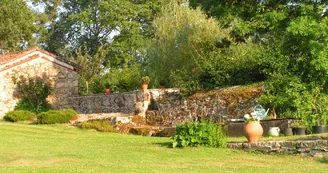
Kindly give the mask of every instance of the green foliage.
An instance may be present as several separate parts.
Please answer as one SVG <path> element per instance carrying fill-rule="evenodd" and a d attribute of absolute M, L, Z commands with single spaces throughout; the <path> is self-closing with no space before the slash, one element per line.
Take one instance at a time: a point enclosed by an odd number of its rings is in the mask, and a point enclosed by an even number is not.
<path fill-rule="evenodd" d="M 121 92 L 125 92 L 134 90 L 139 87 L 140 89 L 140 78 L 141 78 L 139 69 L 139 65 L 136 64 L 131 66 L 126 66 L 122 69 L 113 69 L 109 71 L 109 73 L 95 79 L 94 83 L 91 85 L 90 90 L 94 93 L 103 93 L 106 88 L 106 84 L 110 84 L 111 88 L 110 88 L 112 92 L 118 91 Z"/>
<path fill-rule="evenodd" d="M 260 60 L 267 56 L 263 53 L 266 47 L 253 42 L 253 39 L 245 38 L 243 42 L 236 42 L 230 37 L 234 24 L 230 27 L 221 27 L 222 20 L 216 20 L 212 18 L 208 18 L 199 8 L 193 9 L 188 8 L 186 0 L 180 3 L 177 1 L 172 1 L 162 10 L 162 16 L 156 18 L 154 22 L 156 33 L 153 45 L 149 50 L 149 60 L 147 68 L 148 72 L 151 76 L 154 85 L 158 85 L 161 80 L 166 79 L 169 86 L 182 88 L 186 88 L 188 93 L 192 93 L 198 90 L 207 89 L 207 90 L 223 86 L 247 84 L 254 82 L 262 81 L 266 79 L 265 69 L 268 69 L 268 62 Z"/>
<path fill-rule="evenodd" d="M 103 69 L 102 65 L 104 61 L 106 54 L 107 50 L 101 47 L 99 47 L 96 53 L 92 56 L 87 51 L 85 45 L 82 50 L 82 48 L 78 49 L 71 58 L 72 61 L 78 64 L 82 67 L 82 69 L 79 73 L 79 93 L 83 95 L 88 95 L 89 93 L 89 84 L 93 82 L 97 76 L 101 73 Z"/>
<path fill-rule="evenodd" d="M 150 79 L 149 76 L 145 76 L 141 78 L 141 83 L 144 84 L 149 84 L 150 83 Z"/>
<path fill-rule="evenodd" d="M 206 146 L 222 148 L 226 148 L 227 142 L 226 134 L 225 133 L 224 128 L 220 125 L 210 122 L 202 121 L 204 122 L 189 122 L 183 125 L 178 125 L 176 128 L 176 134 L 177 135 L 173 136 L 174 143 L 173 141 L 173 147 L 202 146 Z"/>
<path fill-rule="evenodd" d="M 104 132 L 117 132 L 116 130 L 109 122 L 105 121 L 98 121 L 86 122 L 87 121 L 83 122 L 80 126 L 80 128 L 85 129 L 96 129 L 97 131 Z"/>
<path fill-rule="evenodd" d="M 14 79 L 14 83 L 16 83 L 15 93 L 15 97 L 19 98 L 20 99 L 15 108 L 15 110 L 25 110 L 30 111 L 37 114 L 38 113 L 48 111 L 51 107 L 51 106 L 46 99 L 51 93 L 53 89 L 52 88 L 50 84 L 46 82 L 39 78 L 35 79 L 31 78 L 28 79 L 22 78 L 20 80 Z"/>
<path fill-rule="evenodd" d="M 155 85 L 159 85 L 159 82 L 164 79 L 167 79 L 168 85 L 174 87 L 178 87 L 189 88 L 194 87 L 198 88 L 199 67 L 197 63 L 198 59 L 205 59 L 209 52 L 213 49 L 216 42 L 223 39 L 226 35 L 227 31 L 219 27 L 218 21 L 207 17 L 200 9 L 194 10 L 188 8 L 188 3 L 181 5 L 175 0 L 163 8 L 161 16 L 155 19 L 154 24 L 156 31 L 155 38 L 153 41 L 153 46 L 150 47 L 149 52 L 147 68 Z"/>
<path fill-rule="evenodd" d="M 52 110 L 45 112 L 39 113 L 37 116 L 37 123 L 40 124 L 48 124 L 65 123 L 69 123 L 69 121 L 77 116 L 77 113 L 72 109 L 67 109 L 63 110 Z"/>
<path fill-rule="evenodd" d="M 5 119 L 3 120 L 14 122 L 20 121 L 24 121 L 31 120 L 37 116 L 33 113 L 28 111 L 20 110 L 18 111 L 11 111 L 7 112 L 3 118 Z"/>
<path fill-rule="evenodd" d="M 32 36 L 33 33 L 36 32 L 36 26 L 34 25 L 35 19 L 34 14 L 32 10 L 28 8 L 26 1 L 22 0 L 1 0 L 0 11 L 0 53 L 6 53 L 9 51 L 19 50 L 23 47 L 28 45 L 33 45 Z"/>

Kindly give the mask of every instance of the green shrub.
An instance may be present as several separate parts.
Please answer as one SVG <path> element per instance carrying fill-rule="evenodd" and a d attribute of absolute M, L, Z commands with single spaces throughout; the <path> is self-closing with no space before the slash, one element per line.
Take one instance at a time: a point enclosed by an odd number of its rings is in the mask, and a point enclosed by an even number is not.
<path fill-rule="evenodd" d="M 177 147 L 198 146 L 206 146 L 222 148 L 226 148 L 227 142 L 227 140 L 226 135 L 222 126 L 214 123 L 212 122 L 202 121 L 204 122 L 189 122 L 183 125 L 178 125 L 176 128 L 176 134 L 177 135 L 173 136 L 174 143 L 173 141 L 173 147 Z"/>
<path fill-rule="evenodd" d="M 37 115 L 37 123 L 40 124 L 48 124 L 65 123 L 69 123 L 70 120 L 74 118 L 77 114 L 74 110 L 70 109 L 65 109 L 67 110 L 52 110 L 45 112 L 43 112 Z"/>
<path fill-rule="evenodd" d="M 83 122 L 80 126 L 80 128 L 85 129 L 96 129 L 97 131 L 104 132 L 116 132 L 115 128 L 108 122 L 104 121 L 94 121 L 90 122 Z"/>
<path fill-rule="evenodd" d="M 41 112 L 44 112 L 50 110 L 51 106 L 46 99 L 51 93 L 53 89 L 50 84 L 43 80 L 38 78 L 37 79 L 29 78 L 28 79 L 22 78 L 19 81 L 15 78 L 13 78 L 14 82 L 16 85 L 15 93 L 15 97 L 16 97 L 20 99 L 15 108 L 15 110 L 25 110 L 30 111 L 37 114 Z"/>
<path fill-rule="evenodd" d="M 21 111 L 10 111 L 5 114 L 4 119 L 4 120 L 13 122 L 22 121 L 32 120 L 36 115 L 33 113 L 28 111 L 24 111 L 20 110 Z"/>

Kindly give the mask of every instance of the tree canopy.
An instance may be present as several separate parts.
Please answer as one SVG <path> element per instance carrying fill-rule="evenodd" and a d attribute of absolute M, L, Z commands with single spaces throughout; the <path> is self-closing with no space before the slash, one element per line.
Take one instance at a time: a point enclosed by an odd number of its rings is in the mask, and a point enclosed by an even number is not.
<path fill-rule="evenodd" d="M 36 27 L 34 23 L 35 21 L 35 15 L 31 9 L 27 5 L 25 1 L 21 0 L 2 0 L 0 4 L 0 50 L 3 54 L 9 51 L 12 51 L 22 49 L 34 44 L 32 35 L 36 32 Z"/>

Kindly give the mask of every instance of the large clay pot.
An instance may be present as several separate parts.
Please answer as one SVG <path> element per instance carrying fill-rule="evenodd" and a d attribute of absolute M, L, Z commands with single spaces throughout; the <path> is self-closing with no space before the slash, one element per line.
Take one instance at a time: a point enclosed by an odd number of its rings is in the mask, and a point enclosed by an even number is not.
<path fill-rule="evenodd" d="M 257 142 L 259 141 L 263 134 L 263 129 L 260 123 L 258 122 L 248 122 L 250 123 L 246 123 L 244 130 L 245 137 L 246 137 L 249 143 Z"/>

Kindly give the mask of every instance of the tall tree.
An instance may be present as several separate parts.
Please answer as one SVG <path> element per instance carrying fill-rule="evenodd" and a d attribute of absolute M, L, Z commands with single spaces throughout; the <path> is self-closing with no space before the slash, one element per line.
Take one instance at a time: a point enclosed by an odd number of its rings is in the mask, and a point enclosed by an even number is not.
<path fill-rule="evenodd" d="M 216 44 L 224 39 L 227 34 L 227 30 L 220 28 L 217 21 L 215 19 L 209 18 L 199 9 L 194 10 L 189 8 L 187 1 L 177 2 L 179 1 L 175 0 L 163 8 L 161 16 L 154 21 L 154 25 L 156 28 L 156 36 L 153 42 L 153 46 L 149 49 L 149 70 L 153 79 L 152 80 L 158 84 L 162 80 L 166 80 L 171 86 L 188 88 L 199 89 L 199 82 L 198 84 L 200 68 L 199 63 L 206 61 L 211 51 L 216 50 Z"/>
<path fill-rule="evenodd" d="M 82 56 L 77 56 L 76 51 L 81 52 L 88 57 L 91 63 L 99 60 L 93 60 L 99 53 L 99 47 L 105 50 L 101 54 L 105 57 L 101 58 L 102 62 L 97 64 L 106 68 L 106 72 L 116 71 L 122 73 L 136 72 L 136 67 L 140 67 L 138 64 L 144 60 L 144 56 L 152 38 L 154 37 L 154 32 L 152 22 L 154 18 L 160 10 L 162 5 L 169 0 L 35 0 L 36 3 L 41 3 L 46 6 L 45 12 L 48 17 L 47 29 L 48 31 L 41 44 L 46 50 L 65 57 L 72 55 L 78 60 Z"/>
<path fill-rule="evenodd" d="M 35 21 L 35 15 L 31 9 L 29 8 L 24 0 L 2 0 L 0 4 L 0 49 L 2 54 L 8 51 L 12 51 L 21 49 L 30 45 L 34 44 L 32 35 L 36 31 L 36 27 L 34 23 Z"/>
<path fill-rule="evenodd" d="M 153 31 L 151 22 L 165 1 L 157 0 L 83 0 L 36 0 L 47 4 L 49 19 L 51 19 L 51 27 L 48 28 L 50 35 L 46 40 L 44 46 L 49 51 L 59 54 L 65 54 L 65 48 L 71 48 L 73 52 L 84 45 L 90 55 L 96 54 L 99 47 L 110 47 L 106 61 L 109 66 L 122 66 L 122 63 L 130 63 L 130 61 L 136 61 L 134 58 L 142 52 L 149 42 L 145 41 L 153 36 Z M 57 8 L 57 17 L 53 12 Z M 54 20 L 53 16 L 56 16 Z"/>

